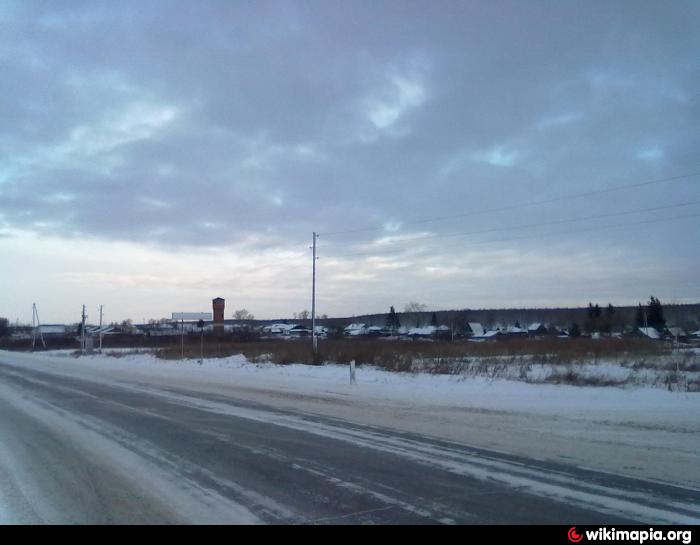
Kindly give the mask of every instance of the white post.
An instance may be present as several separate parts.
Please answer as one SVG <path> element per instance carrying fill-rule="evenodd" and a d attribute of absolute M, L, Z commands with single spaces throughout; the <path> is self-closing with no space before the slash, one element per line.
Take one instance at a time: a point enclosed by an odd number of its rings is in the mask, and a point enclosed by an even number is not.
<path fill-rule="evenodd" d="M 351 360 L 350 365 L 350 384 L 356 384 L 355 365 L 355 360 Z"/>

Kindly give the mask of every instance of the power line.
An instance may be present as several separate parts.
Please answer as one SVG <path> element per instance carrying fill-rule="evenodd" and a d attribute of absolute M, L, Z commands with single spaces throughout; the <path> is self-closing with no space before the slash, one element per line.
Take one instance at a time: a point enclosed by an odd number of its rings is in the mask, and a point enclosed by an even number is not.
<path fill-rule="evenodd" d="M 397 240 L 394 242 L 412 242 L 417 240 L 434 239 L 467 236 L 507 231 L 513 231 L 528 228 L 556 225 L 575 222 L 649 212 L 695 205 L 700 204 L 700 200 L 683 203 L 679 203 L 668 205 L 581 217 L 518 225 L 514 226 L 494 228 L 476 231 L 446 234 L 442 235 L 429 235 Z M 543 236 L 555 236 L 565 234 L 573 234 L 621 227 L 641 225 L 698 217 L 700 213 L 688 215 L 637 221 L 561 231 L 554 233 L 537 234 L 486 241 L 473 242 L 469 244 L 488 244 L 494 242 L 504 242 L 539 238 Z M 389 253 L 383 252 L 383 248 L 376 248 L 369 251 L 356 252 L 341 254 L 329 254 L 324 257 L 330 259 L 357 257 L 372 257 L 382 255 L 400 255 L 408 249 L 398 249 L 394 252 Z M 424 249 L 435 249 L 455 247 L 464 247 L 462 243 L 448 245 L 435 245 L 421 248 Z M 304 269 L 307 265 L 297 265 L 285 266 L 285 271 Z"/>
<path fill-rule="evenodd" d="M 577 229 L 573 229 L 551 233 L 544 233 L 484 241 L 471 242 L 468 246 L 481 245 L 531 239 L 537 239 L 543 237 L 559 236 L 566 234 L 576 234 L 603 230 L 658 223 L 693 218 L 700 218 L 700 214 L 689 214 L 682 216 L 676 216 L 668 218 L 660 218 L 648 220 L 642 220 L 635 222 L 629 222 Z M 388 253 L 384 253 L 376 251 L 372 252 L 364 252 L 345 254 L 328 255 L 326 259 L 342 259 L 352 257 L 371 257 L 394 256 L 402 255 L 411 249 L 404 248 L 398 251 Z M 465 247 L 465 243 L 456 243 L 458 244 L 439 245 L 417 248 L 419 252 L 449 248 L 460 247 Z"/>
<path fill-rule="evenodd" d="M 700 176 L 700 172 L 693 172 L 693 173 L 636 183 L 610 187 L 603 189 L 561 196 L 553 198 L 486 209 L 476 210 L 464 213 L 423 219 L 406 222 L 402 225 L 413 225 L 429 223 L 441 221 L 510 210 L 558 202 L 569 199 L 576 199 L 596 195 L 605 194 L 622 190 L 681 180 L 690 178 Z M 321 233 L 325 237 L 362 232 L 384 231 L 384 227 L 368 227 L 364 228 L 343 230 Z"/>
<path fill-rule="evenodd" d="M 406 225 L 416 225 L 496 212 L 528 207 L 597 195 L 628 189 L 681 180 L 700 176 L 700 171 L 687 174 L 642 182 L 611 187 L 603 189 L 551 198 L 543 200 L 473 211 L 460 214 L 430 218 L 402 223 Z M 465 236 L 551 225 L 611 217 L 700 204 L 700 200 L 686 203 L 680 203 L 663 206 L 582 217 L 527 224 L 469 232 L 451 233 L 439 235 L 425 235 L 395 240 L 391 242 L 411 242 L 417 240 Z M 575 233 L 608 228 L 622 227 L 629 225 L 639 225 L 692 217 L 697 216 L 691 215 L 672 218 L 666 218 L 614 225 L 569 231 Z M 267 265 L 279 264 L 285 266 L 285 272 L 290 270 L 303 269 L 306 265 L 296 264 L 298 260 L 306 259 L 303 253 L 283 260 L 277 260 Z M 385 229 L 380 227 L 345 230 L 324 233 L 324 236 L 361 232 L 381 231 Z M 340 258 L 360 256 L 375 256 L 380 252 L 374 251 L 335 255 L 328 255 L 327 258 Z M 531 238 L 544 235 L 531 236 L 501 239 L 491 242 L 501 242 Z M 334 246 L 349 246 L 363 244 L 361 242 L 334 244 Z M 553 235 L 568 233 L 561 231 Z M 444 245 L 440 247 L 450 247 Z M 396 255 L 403 252 L 399 251 Z"/>
<path fill-rule="evenodd" d="M 474 231 L 442 234 L 420 235 L 409 237 L 385 240 L 384 244 L 391 244 L 417 241 L 429 239 L 444 238 L 466 236 L 496 232 L 522 229 L 534 227 L 547 226 L 597 219 L 663 210 L 689 206 L 700 204 L 700 200 L 661 206 L 638 209 L 587 216 L 542 222 L 532 223 L 506 227 L 500 227 Z M 361 241 L 357 242 L 341 244 L 333 244 L 334 247 L 360 245 L 364 242 L 372 242 L 370 241 Z"/>

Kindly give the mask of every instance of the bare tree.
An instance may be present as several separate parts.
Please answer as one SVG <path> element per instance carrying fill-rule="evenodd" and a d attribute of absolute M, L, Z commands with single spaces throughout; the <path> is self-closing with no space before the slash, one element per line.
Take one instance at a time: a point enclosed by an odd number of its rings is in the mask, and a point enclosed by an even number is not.
<path fill-rule="evenodd" d="M 412 315 L 412 317 L 415 321 L 416 328 L 420 326 L 420 314 L 427 309 L 427 305 L 423 304 L 413 301 L 411 301 L 405 305 L 404 309 L 404 313 Z"/>
<path fill-rule="evenodd" d="M 243 308 L 243 309 L 236 310 L 233 315 L 234 319 L 239 320 L 253 320 L 255 319 L 254 315 L 250 313 L 247 309 Z"/>
<path fill-rule="evenodd" d="M 409 313 L 423 312 L 427 309 L 427 305 L 423 304 L 414 301 L 410 301 L 412 302 L 407 303 L 404 308 L 404 312 Z"/>

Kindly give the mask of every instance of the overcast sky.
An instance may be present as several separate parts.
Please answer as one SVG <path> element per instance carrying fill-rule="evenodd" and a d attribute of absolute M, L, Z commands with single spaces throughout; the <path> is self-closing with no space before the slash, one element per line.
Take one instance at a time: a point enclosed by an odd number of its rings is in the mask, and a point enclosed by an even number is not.
<path fill-rule="evenodd" d="M 103 303 L 106 320 L 161 318 L 177 311 L 208 311 L 215 296 L 227 299 L 226 318 L 243 306 L 260 318 L 284 317 L 311 307 L 311 232 L 318 231 L 318 311 L 335 317 L 383 311 L 417 300 L 434 309 L 637 303 L 654 294 L 666 302 L 700 302 L 700 3 L 693 1 L 423 1 L 221 1 L 0 1 L 0 316 L 29 322 L 34 301 L 44 322 L 77 322 L 83 302 L 92 320 Z"/>

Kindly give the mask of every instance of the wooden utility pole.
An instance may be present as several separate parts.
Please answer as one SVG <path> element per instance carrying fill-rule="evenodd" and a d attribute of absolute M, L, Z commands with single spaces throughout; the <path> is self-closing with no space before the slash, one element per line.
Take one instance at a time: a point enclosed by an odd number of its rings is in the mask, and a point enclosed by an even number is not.
<path fill-rule="evenodd" d="M 38 332 L 43 348 L 46 349 L 46 346 L 41 329 L 41 326 L 38 314 L 38 311 L 36 307 L 36 303 L 33 303 L 32 313 L 33 311 L 32 322 L 33 327 L 32 332 L 32 351 L 35 348 L 36 336 Z"/>
<path fill-rule="evenodd" d="M 102 354 L 102 348 L 103 332 L 102 328 L 103 320 L 103 305 L 100 305 L 100 309 L 99 310 L 100 314 L 99 331 L 99 353 Z"/>
<path fill-rule="evenodd" d="M 86 319 L 85 306 L 84 304 L 82 308 L 81 331 L 81 352 L 84 356 L 86 348 L 85 341 L 85 323 Z"/>
<path fill-rule="evenodd" d="M 316 277 L 316 241 L 318 237 L 317 233 L 313 231 L 312 246 L 312 349 L 315 356 L 318 349 L 315 321 Z"/>

